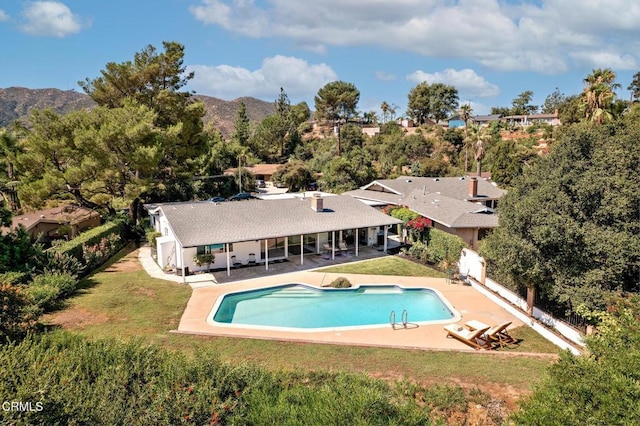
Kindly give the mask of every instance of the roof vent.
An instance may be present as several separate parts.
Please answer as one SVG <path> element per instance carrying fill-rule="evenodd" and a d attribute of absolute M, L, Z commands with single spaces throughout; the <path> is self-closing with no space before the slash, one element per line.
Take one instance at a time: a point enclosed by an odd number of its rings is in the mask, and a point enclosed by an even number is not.
<path fill-rule="evenodd" d="M 439 178 L 434 178 L 434 182 L 439 182 Z"/>
<path fill-rule="evenodd" d="M 411 179 L 407 179 L 406 182 L 408 183 L 412 183 L 412 180 Z"/>

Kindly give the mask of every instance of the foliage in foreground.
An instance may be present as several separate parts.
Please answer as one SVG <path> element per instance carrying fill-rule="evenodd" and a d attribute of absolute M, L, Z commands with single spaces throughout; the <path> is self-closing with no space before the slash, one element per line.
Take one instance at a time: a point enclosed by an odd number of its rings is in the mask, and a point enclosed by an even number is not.
<path fill-rule="evenodd" d="M 548 375 L 537 387 L 531 398 L 522 405 L 522 410 L 514 415 L 514 419 L 518 425 L 623 425 L 640 424 L 640 297 L 636 295 L 627 298 L 619 299 L 610 307 L 608 312 L 597 314 L 599 321 L 598 333 L 586 340 L 590 354 L 579 356 L 566 352 L 562 354 L 559 362 L 551 367 Z"/>
<path fill-rule="evenodd" d="M 468 404 L 461 389 L 444 387 L 431 390 L 405 382 L 393 385 L 361 375 L 341 373 L 311 372 L 272 373 L 252 367 L 221 362 L 213 352 L 205 350 L 190 358 L 183 354 L 136 342 L 123 342 L 112 340 L 89 341 L 66 333 L 55 333 L 26 339 L 20 343 L 0 347 L 0 363 L 5 367 L 0 372 L 0 398 L 4 401 L 30 401 L 35 408 L 41 405 L 42 411 L 1 411 L 2 423 L 20 422 L 52 424 L 269 424 L 403 424 L 432 424 L 433 418 L 443 420 L 454 411 L 465 414 Z"/>

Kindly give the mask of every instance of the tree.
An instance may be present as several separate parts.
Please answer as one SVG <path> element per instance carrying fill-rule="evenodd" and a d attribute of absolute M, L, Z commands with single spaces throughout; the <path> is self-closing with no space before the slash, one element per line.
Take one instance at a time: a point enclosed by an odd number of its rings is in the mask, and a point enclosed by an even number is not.
<path fill-rule="evenodd" d="M 481 250 L 490 268 L 515 286 L 541 291 L 545 297 L 565 306 L 570 312 L 582 303 L 591 308 L 602 308 L 609 295 L 621 292 L 640 292 L 637 279 L 640 273 L 640 195 L 637 190 L 637 183 L 640 179 L 640 147 L 636 142 L 640 137 L 640 124 L 630 119 L 613 126 L 593 126 L 586 123 L 572 126 L 562 134 L 548 156 L 538 159 L 513 186 L 500 202 L 499 227 L 485 239 Z"/>
<path fill-rule="evenodd" d="M 279 167 L 278 168 L 272 177 L 272 181 L 282 182 L 293 192 L 304 190 L 314 181 L 311 173 L 303 161 L 295 160 L 287 163 Z"/>
<path fill-rule="evenodd" d="M 530 103 L 533 97 L 533 92 L 528 90 L 523 92 L 513 99 L 512 104 L 511 115 L 528 115 L 536 113 L 538 109 L 538 106 L 532 105 Z"/>
<path fill-rule="evenodd" d="M 407 114 L 419 125 L 425 123 L 427 119 L 432 119 L 437 122 L 446 118 L 458 108 L 458 93 L 455 87 L 446 85 L 442 83 L 437 83 L 430 85 L 425 81 L 412 88 L 408 95 L 408 107 Z"/>
<path fill-rule="evenodd" d="M 383 101 L 380 107 L 382 112 L 382 120 L 383 124 L 386 123 L 389 117 L 389 115 L 390 105 L 385 101 Z"/>
<path fill-rule="evenodd" d="M 616 95 L 614 90 L 620 87 L 620 84 L 615 83 L 616 74 L 610 69 L 596 69 L 584 79 L 585 87 L 581 95 L 582 105 L 585 118 L 597 124 L 601 124 L 614 118 L 612 109 Z"/>
<path fill-rule="evenodd" d="M 127 99 L 120 108 L 99 107 L 89 111 L 77 111 L 61 117 L 51 111 L 35 112 L 31 117 L 32 131 L 24 140 L 24 152 L 17 157 L 19 170 L 23 177 L 18 192 L 21 200 L 28 206 L 41 207 L 44 200 L 52 198 L 73 200 L 80 205 L 92 208 L 103 208 L 113 212 L 116 208 L 125 207 L 141 196 L 166 183 L 162 181 L 163 171 L 161 165 L 167 139 L 172 140 L 171 135 L 165 136 L 153 125 L 156 114 L 145 106 L 137 104 L 135 100 Z"/>
<path fill-rule="evenodd" d="M 251 136 L 250 131 L 250 122 L 248 116 L 247 117 L 246 105 L 241 101 L 238 106 L 234 123 L 234 130 L 230 138 L 237 143 L 242 146 L 248 146 L 248 143 Z"/>
<path fill-rule="evenodd" d="M 118 109 L 124 107 L 126 102 L 133 100 L 138 104 L 146 107 L 155 112 L 153 125 L 162 131 L 162 137 L 158 138 L 162 157 L 157 167 L 157 180 L 166 184 L 166 191 L 157 186 L 151 196 L 163 199 L 172 198 L 170 187 L 180 187 L 185 188 L 191 184 L 191 178 L 199 167 L 199 157 L 206 149 L 207 142 L 202 119 L 206 112 L 203 102 L 195 102 L 190 92 L 182 90 L 194 76 L 193 72 L 187 74 L 184 64 L 184 46 L 175 42 L 163 42 L 164 52 L 158 52 L 156 48 L 150 45 L 134 55 L 134 60 L 120 63 L 109 62 L 99 77 L 92 80 L 88 78 L 78 83 L 86 93 L 101 106 L 110 109 Z"/>
<path fill-rule="evenodd" d="M 359 90 L 351 83 L 340 81 L 335 81 L 327 84 L 319 90 L 314 99 L 315 103 L 316 114 L 319 119 L 324 119 L 333 123 L 337 128 L 338 143 L 337 146 L 337 156 L 341 155 L 340 138 L 340 127 L 342 122 L 346 122 L 357 113 L 357 105 L 359 100 L 360 94 Z"/>
<path fill-rule="evenodd" d="M 521 409 L 512 416 L 512 420 L 519 425 L 557 424 L 562 425 L 596 425 L 600 424 L 621 425 L 640 424 L 640 371 L 638 364 L 640 357 L 640 329 L 638 325 L 640 298 L 636 294 L 612 301 L 607 312 L 596 313 L 598 324 L 596 335 L 586 338 L 587 350 L 586 354 L 576 356 L 567 351 L 561 353 L 559 360 L 550 367 L 545 377 L 535 387 L 533 395 L 522 402 Z"/>
<path fill-rule="evenodd" d="M 627 90 L 631 91 L 631 102 L 634 103 L 640 101 L 640 72 L 636 72 L 638 73 L 634 74 L 633 79 L 629 86 L 628 85 Z"/>
<path fill-rule="evenodd" d="M 159 53 L 154 46 L 149 45 L 140 52 L 135 54 L 133 62 L 129 61 L 120 64 L 112 62 L 106 64 L 106 69 L 101 71 L 102 76 L 92 80 L 88 78 L 78 83 L 87 94 L 99 105 L 114 108 L 122 107 L 125 99 L 130 98 L 136 99 L 138 103 L 145 105 L 157 113 L 155 124 L 162 128 L 174 125 L 182 121 L 187 107 L 190 102 L 190 93 L 180 91 L 194 76 L 193 72 L 187 73 L 183 63 L 184 53 L 184 46 L 175 42 L 163 42 L 164 52 Z"/>
<path fill-rule="evenodd" d="M 16 170 L 16 165 L 17 157 L 23 150 L 19 141 L 24 135 L 27 129 L 20 129 L 16 123 L 11 130 L 7 129 L 0 129 L 0 166 L 3 162 L 5 166 L 0 168 L 0 202 L 4 199 L 13 211 L 20 207 L 16 189 L 19 184 L 19 179 Z"/>
<path fill-rule="evenodd" d="M 562 105 L 567 101 L 567 97 L 556 87 L 553 92 L 546 97 L 543 106 L 542 104 L 541 112 L 544 114 L 552 114 L 556 111 L 559 111 Z"/>

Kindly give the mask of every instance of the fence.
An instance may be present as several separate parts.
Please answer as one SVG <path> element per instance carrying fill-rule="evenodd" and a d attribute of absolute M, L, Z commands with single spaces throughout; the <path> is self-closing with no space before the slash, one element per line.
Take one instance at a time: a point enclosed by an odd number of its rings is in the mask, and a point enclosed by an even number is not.
<path fill-rule="evenodd" d="M 527 307 L 526 299 L 517 294 L 491 279 L 486 277 L 486 264 L 483 258 L 473 251 L 465 248 L 462 251 L 459 263 L 459 273 L 471 278 L 470 282 L 478 290 L 502 306 L 549 340 L 561 347 L 577 352 L 578 350 L 560 339 L 548 330 L 536 323 L 536 320 L 548 327 L 552 328 L 566 339 L 580 346 L 584 346 L 582 333 L 553 315 L 539 306 L 534 305 L 532 319 L 526 315 Z"/>

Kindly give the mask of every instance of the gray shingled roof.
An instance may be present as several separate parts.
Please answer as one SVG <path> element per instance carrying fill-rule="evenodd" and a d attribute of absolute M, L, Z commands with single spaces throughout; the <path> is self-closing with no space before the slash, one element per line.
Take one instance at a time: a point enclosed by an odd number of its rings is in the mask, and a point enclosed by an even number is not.
<path fill-rule="evenodd" d="M 192 203 L 176 203 L 146 206 L 148 208 L 160 208 L 167 219 L 179 242 L 185 247 L 236 242 L 357 228 L 390 225 L 402 222 L 386 215 L 350 196 L 333 196 L 323 198 L 324 212 L 316 212 L 311 209 L 311 198 L 302 199 L 250 200 L 237 202 L 211 203 L 196 202 Z"/>
<path fill-rule="evenodd" d="M 497 187 L 489 181 L 484 179 L 478 179 L 478 195 L 475 197 L 471 197 L 468 192 L 469 188 L 469 177 L 441 177 L 437 178 L 429 177 L 422 177 L 402 176 L 395 179 L 378 179 L 362 188 L 372 190 L 378 185 L 385 187 L 397 193 L 406 195 L 413 191 L 418 189 L 425 193 L 434 193 L 438 192 L 443 195 L 454 199 L 471 201 L 472 200 L 477 200 L 498 199 L 504 195 L 506 191 Z"/>
<path fill-rule="evenodd" d="M 359 199 L 378 201 L 398 205 L 404 205 L 423 216 L 451 228 L 492 228 L 498 226 L 498 217 L 493 212 L 482 205 L 466 200 L 478 200 L 498 199 L 505 191 L 484 180 L 478 180 L 478 197 L 473 198 L 468 195 L 469 180 L 457 178 L 437 178 L 411 177 L 405 176 L 397 179 L 377 180 L 364 187 L 370 189 L 359 189 L 344 193 Z M 372 188 L 384 189 L 384 191 L 377 191 Z"/>

